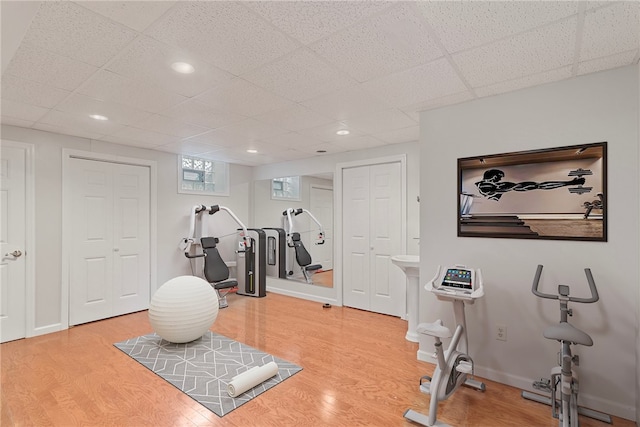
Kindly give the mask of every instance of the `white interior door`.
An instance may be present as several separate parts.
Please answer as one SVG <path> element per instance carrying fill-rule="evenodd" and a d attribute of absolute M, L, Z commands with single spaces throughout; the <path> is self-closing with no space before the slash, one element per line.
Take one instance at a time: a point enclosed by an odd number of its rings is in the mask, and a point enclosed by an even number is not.
<path fill-rule="evenodd" d="M 114 272 L 113 277 L 114 309 L 113 316 L 142 310 L 148 308 L 150 292 L 150 278 L 149 271 L 150 267 L 149 202 L 149 168 L 129 165 L 114 164 L 114 243 L 113 254 Z"/>
<path fill-rule="evenodd" d="M 370 310 L 370 288 L 369 284 L 370 266 L 369 223 L 370 219 L 369 166 L 343 169 L 343 276 L 343 301 L 344 305 L 356 308 Z"/>
<path fill-rule="evenodd" d="M 70 159 L 69 184 L 71 193 L 72 231 L 69 270 L 70 281 L 69 314 L 69 325 L 76 325 L 148 308 L 150 287 L 149 274 L 149 169 L 145 167 L 79 159 Z"/>
<path fill-rule="evenodd" d="M 370 310 L 380 313 L 402 316 L 402 297 L 396 274 L 398 269 L 393 266 L 390 260 L 392 256 L 401 253 L 401 197 L 400 193 L 401 183 L 401 163 L 388 163 L 370 166 L 370 199 L 371 203 L 370 214 L 371 277 Z"/>
<path fill-rule="evenodd" d="M 26 222 L 25 218 L 26 208 L 26 149 L 3 143 L 0 152 L 0 253 L 2 257 L 0 263 L 0 342 L 5 342 L 26 337 Z"/>
<path fill-rule="evenodd" d="M 324 239 L 325 243 L 321 245 L 315 244 L 316 240 L 314 235 L 311 243 L 310 250 L 312 258 L 314 264 L 318 263 L 322 265 L 324 270 L 333 270 L 333 190 L 329 188 L 315 187 L 312 186 L 310 192 L 310 211 L 318 220 L 322 224 L 325 235 Z M 317 225 L 311 224 L 315 227 Z"/>
<path fill-rule="evenodd" d="M 402 316 L 404 296 L 402 287 L 398 285 L 397 269 L 391 268 L 390 256 L 401 253 L 402 232 L 401 181 L 401 164 L 397 162 L 343 169 L 343 301 L 344 305 L 390 315 Z"/>

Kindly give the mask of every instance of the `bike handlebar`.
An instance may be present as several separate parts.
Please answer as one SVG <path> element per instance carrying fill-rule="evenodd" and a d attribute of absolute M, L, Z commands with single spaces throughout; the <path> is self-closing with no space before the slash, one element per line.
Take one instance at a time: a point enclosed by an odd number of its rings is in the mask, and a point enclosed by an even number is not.
<path fill-rule="evenodd" d="M 591 294 L 591 297 L 587 298 L 583 298 L 571 297 L 567 296 L 567 300 L 572 302 L 587 303 L 592 303 L 598 301 L 599 297 L 597 289 L 590 269 L 585 267 L 585 274 L 587 278 L 588 283 Z M 539 282 L 543 267 L 542 265 L 538 265 L 535 275 L 532 287 L 532 293 L 537 296 L 542 298 L 553 299 L 558 299 L 561 297 L 558 295 L 548 294 L 538 291 Z"/>

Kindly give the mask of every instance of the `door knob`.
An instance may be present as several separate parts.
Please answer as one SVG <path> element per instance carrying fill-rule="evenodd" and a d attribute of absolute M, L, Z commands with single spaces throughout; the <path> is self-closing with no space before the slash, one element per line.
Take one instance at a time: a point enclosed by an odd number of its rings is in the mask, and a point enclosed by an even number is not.
<path fill-rule="evenodd" d="M 5 257 L 12 256 L 16 258 L 20 257 L 22 254 L 23 253 L 19 250 L 14 250 L 13 252 L 7 253 L 6 252 Z"/>

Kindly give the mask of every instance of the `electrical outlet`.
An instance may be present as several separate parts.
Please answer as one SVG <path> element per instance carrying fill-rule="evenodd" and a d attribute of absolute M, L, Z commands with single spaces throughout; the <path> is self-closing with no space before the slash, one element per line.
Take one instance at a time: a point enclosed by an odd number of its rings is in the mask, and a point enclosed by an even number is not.
<path fill-rule="evenodd" d="M 496 324 L 495 335 L 496 340 L 507 341 L 507 326 L 503 324 Z"/>

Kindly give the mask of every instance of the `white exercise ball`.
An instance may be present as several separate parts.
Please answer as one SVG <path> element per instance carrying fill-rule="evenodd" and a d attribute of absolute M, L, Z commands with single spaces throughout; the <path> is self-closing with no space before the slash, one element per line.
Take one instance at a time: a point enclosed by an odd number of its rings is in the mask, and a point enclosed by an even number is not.
<path fill-rule="evenodd" d="M 196 276 L 179 276 L 168 281 L 161 286 L 153 296 L 148 313 L 150 323 L 156 333 L 165 340 L 174 343 L 185 343 L 200 338 L 211 326 L 216 320 L 219 309 L 217 294 L 208 282 Z"/>

